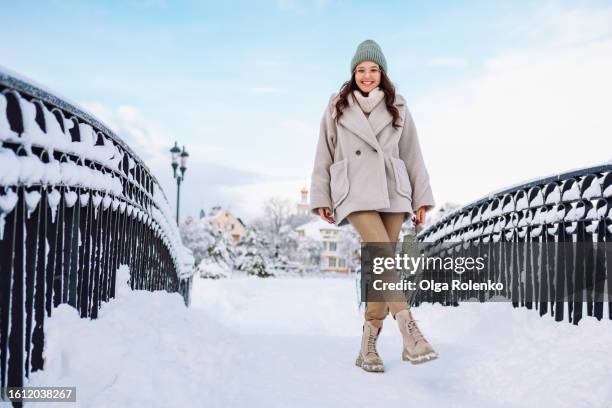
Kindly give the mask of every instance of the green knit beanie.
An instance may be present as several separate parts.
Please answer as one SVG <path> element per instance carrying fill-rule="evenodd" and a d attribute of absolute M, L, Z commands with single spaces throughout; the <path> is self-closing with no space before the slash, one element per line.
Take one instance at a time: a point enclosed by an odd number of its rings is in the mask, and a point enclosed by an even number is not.
<path fill-rule="evenodd" d="M 387 72 L 387 63 L 383 53 L 379 45 L 375 41 L 371 40 L 366 40 L 361 43 L 358 46 L 355 54 L 351 61 L 351 73 L 353 72 L 356 66 L 360 63 L 364 61 L 371 61 L 376 62 L 380 66 L 383 71 Z"/>

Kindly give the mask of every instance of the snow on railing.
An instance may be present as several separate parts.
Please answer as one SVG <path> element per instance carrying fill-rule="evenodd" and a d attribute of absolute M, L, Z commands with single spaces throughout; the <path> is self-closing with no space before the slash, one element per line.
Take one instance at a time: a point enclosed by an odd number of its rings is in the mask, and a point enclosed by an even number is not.
<path fill-rule="evenodd" d="M 562 204 L 572 204 L 571 212 L 581 202 L 590 201 L 605 200 L 606 208 L 606 217 L 612 220 L 612 163 L 583 169 L 576 169 L 560 174 L 532 180 L 489 193 L 484 197 L 459 208 L 453 210 L 437 221 L 430 225 L 419 234 L 419 240 L 429 242 L 443 242 L 452 239 L 459 240 L 469 231 L 473 230 L 486 221 L 492 228 L 494 220 L 508 214 L 516 213 L 518 217 L 517 222 L 522 223 L 527 218 L 529 225 L 542 224 L 542 219 L 535 215 L 540 207 L 549 212 L 551 206 L 558 206 Z"/>
<path fill-rule="evenodd" d="M 32 82 L 0 68 L 0 348 L 1 386 L 20 386 L 30 370 L 42 369 L 43 322 L 45 315 L 51 315 L 53 307 L 63 303 L 71 304 L 85 317 L 95 318 L 102 303 L 114 296 L 116 272 L 121 263 L 129 265 L 131 286 L 136 289 L 161 290 L 180 293 L 188 306 L 193 272 L 193 255 L 182 243 L 172 210 L 158 182 L 141 159 L 113 132 L 93 116 Z"/>
<path fill-rule="evenodd" d="M 565 302 L 573 303 L 566 315 L 576 325 L 582 316 L 582 301 L 587 300 L 589 314 L 602 319 L 604 302 L 608 304 L 608 314 L 612 320 L 612 302 L 609 297 L 612 292 L 612 257 L 612 171 L 612 163 L 572 170 L 561 174 L 534 179 L 493 192 L 478 200 L 450 212 L 421 232 L 418 237 L 430 256 L 448 253 L 450 244 L 455 252 L 461 248 L 479 251 L 496 260 L 486 272 L 493 282 L 499 279 L 507 284 L 503 292 L 498 294 L 530 308 L 532 295 L 546 299 L 547 295 L 557 293 L 556 301 L 548 299 L 551 304 L 550 311 L 558 321 L 563 320 Z M 458 298 L 455 290 L 453 299 L 447 298 L 451 292 L 438 293 L 422 292 L 418 301 L 438 301 L 451 304 L 475 296 L 474 292 L 464 291 Z M 532 244 L 552 244 L 555 255 L 549 255 L 548 259 L 524 258 L 529 251 L 521 252 Z M 589 244 L 580 246 L 581 253 L 566 259 L 560 243 Z M 547 313 L 546 301 L 540 301 L 540 315 Z M 499 261 L 509 256 L 513 261 L 500 268 Z M 538 246 L 534 245 L 536 256 L 545 256 Z M 510 255 L 504 255 L 498 251 L 509 251 Z M 608 301 L 602 298 L 607 293 Z M 565 297 L 561 302 L 559 294 Z"/>

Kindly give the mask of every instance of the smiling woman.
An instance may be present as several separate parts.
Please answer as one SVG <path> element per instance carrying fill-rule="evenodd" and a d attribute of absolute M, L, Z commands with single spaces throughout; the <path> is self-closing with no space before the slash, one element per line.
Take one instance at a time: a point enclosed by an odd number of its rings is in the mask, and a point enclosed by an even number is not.
<path fill-rule="evenodd" d="M 422 155 L 414 123 L 403 97 L 397 93 L 387 74 L 387 62 L 378 44 L 370 39 L 359 44 L 351 63 L 351 79 L 343 84 L 338 94 L 332 94 L 322 118 L 311 183 L 310 210 L 324 220 L 341 226 L 350 222 L 365 242 L 396 242 L 402 225 L 409 215 L 415 215 L 415 224 L 425 223 L 425 213 L 435 205 L 428 175 Z M 366 302 L 365 319 L 361 348 L 355 364 L 367 371 L 382 372 L 385 368 L 375 346 L 384 319 L 391 309 L 392 317 L 397 320 L 404 342 L 403 356 L 414 363 L 432 360 L 438 355 L 421 334 L 413 318 L 406 301 Z"/>

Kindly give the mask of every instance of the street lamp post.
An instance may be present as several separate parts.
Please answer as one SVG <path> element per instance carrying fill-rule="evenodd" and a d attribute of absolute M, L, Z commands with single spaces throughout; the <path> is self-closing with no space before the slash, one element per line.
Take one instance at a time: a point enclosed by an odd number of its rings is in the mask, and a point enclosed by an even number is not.
<path fill-rule="evenodd" d="M 173 175 L 177 182 L 177 191 L 176 214 L 176 218 L 177 226 L 179 223 L 180 187 L 181 183 L 184 179 L 185 172 L 187 168 L 187 159 L 189 156 L 184 145 L 182 151 L 179 147 L 177 142 L 175 140 L 175 145 L 170 149 L 172 160 Z M 177 171 L 178 168 L 180 172 Z"/>

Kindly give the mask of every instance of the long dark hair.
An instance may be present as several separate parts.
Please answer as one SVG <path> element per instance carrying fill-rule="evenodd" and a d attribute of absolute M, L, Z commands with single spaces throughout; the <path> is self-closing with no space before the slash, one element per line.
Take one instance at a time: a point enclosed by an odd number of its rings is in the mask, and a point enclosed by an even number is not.
<path fill-rule="evenodd" d="M 392 115 L 393 119 L 392 124 L 394 128 L 400 127 L 400 112 L 394 104 L 396 91 L 394 86 L 384 71 L 381 68 L 381 80 L 379 86 L 385 95 L 384 99 L 387 110 Z M 352 91 L 357 90 L 361 92 L 355 80 L 355 72 L 353 72 L 350 80 L 345 82 L 341 87 L 338 96 L 338 100 L 335 106 L 336 116 L 336 124 L 342 115 L 344 110 L 349 104 L 348 100 L 349 94 L 356 101 Z"/>

